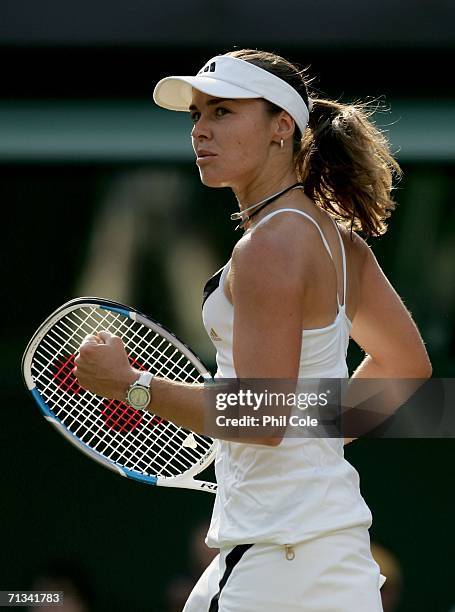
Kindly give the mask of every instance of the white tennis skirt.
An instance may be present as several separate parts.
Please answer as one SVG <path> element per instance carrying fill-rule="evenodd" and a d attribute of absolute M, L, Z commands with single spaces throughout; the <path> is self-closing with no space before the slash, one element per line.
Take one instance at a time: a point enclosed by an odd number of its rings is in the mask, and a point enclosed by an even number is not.
<path fill-rule="evenodd" d="M 270 544 L 248 544 L 222 549 L 207 568 L 195 586 L 182 612 L 383 612 L 380 589 L 385 580 L 372 556 L 368 530 L 361 526 L 334 532 L 287 547 Z"/>

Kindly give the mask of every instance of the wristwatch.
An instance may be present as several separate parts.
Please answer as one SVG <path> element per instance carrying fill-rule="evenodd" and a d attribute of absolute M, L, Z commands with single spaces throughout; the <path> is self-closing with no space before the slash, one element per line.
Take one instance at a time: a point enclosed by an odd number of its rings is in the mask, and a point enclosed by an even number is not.
<path fill-rule="evenodd" d="M 129 386 L 126 396 L 126 402 L 133 408 L 139 410 L 145 410 L 151 399 L 150 385 L 153 375 L 149 372 L 143 372 L 137 380 Z"/>

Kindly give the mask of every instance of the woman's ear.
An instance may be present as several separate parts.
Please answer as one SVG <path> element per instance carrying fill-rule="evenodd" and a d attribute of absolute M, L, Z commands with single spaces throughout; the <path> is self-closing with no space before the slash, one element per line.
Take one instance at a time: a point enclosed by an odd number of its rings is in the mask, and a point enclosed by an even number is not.
<path fill-rule="evenodd" d="M 278 114 L 274 117 L 273 127 L 274 129 L 272 136 L 272 140 L 280 144 L 281 140 L 285 141 L 289 139 L 293 136 L 295 129 L 295 122 L 288 112 L 283 110 Z"/>

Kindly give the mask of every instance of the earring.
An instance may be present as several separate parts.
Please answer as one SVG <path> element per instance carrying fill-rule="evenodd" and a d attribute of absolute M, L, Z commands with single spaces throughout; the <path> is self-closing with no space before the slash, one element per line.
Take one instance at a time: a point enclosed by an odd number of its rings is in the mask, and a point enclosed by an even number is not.
<path fill-rule="evenodd" d="M 284 147 L 284 142 L 283 138 L 281 138 L 280 143 L 280 148 L 283 149 Z"/>

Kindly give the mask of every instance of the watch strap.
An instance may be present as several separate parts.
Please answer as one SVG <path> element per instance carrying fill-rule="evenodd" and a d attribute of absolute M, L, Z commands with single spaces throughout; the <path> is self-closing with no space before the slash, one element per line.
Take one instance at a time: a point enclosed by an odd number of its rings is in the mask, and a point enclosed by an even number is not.
<path fill-rule="evenodd" d="M 153 377 L 153 374 L 149 372 L 142 372 L 140 376 L 130 387 L 139 385 L 142 386 L 149 388 L 151 381 Z"/>

